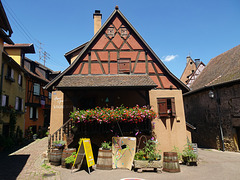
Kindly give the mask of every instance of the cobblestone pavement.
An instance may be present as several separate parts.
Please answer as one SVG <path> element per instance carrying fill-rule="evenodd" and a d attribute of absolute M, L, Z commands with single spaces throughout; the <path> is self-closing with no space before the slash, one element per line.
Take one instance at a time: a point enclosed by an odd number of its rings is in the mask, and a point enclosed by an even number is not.
<path fill-rule="evenodd" d="M 47 138 L 43 138 L 38 140 L 19 150 L 15 152 L 9 156 L 2 156 L 0 152 L 0 180 L 10 180 L 14 179 L 23 180 L 42 180 L 40 179 L 49 180 L 72 180 L 76 179 L 99 180 L 104 179 L 115 180 L 119 180 L 125 178 L 140 178 L 145 180 L 160 179 L 174 180 L 176 179 L 181 180 L 196 179 L 200 180 L 211 179 L 211 180 L 220 179 L 232 180 L 239 179 L 240 175 L 239 166 L 240 168 L 240 153 L 230 152 L 223 152 L 215 150 L 199 149 L 199 157 L 200 161 L 198 166 L 191 166 L 181 165 L 181 173 L 169 173 L 165 172 L 159 173 L 151 172 L 135 173 L 137 172 L 122 169 L 112 170 L 100 170 L 98 169 L 88 174 L 88 172 L 84 170 L 76 171 L 71 172 L 71 170 L 65 168 L 61 168 L 61 166 L 52 166 L 48 163 L 44 163 L 47 147 Z"/>
<path fill-rule="evenodd" d="M 45 164 L 47 145 L 47 138 L 42 138 L 44 139 L 38 139 L 32 143 L 25 147 L 7 156 L 6 154 L 3 158 L 1 154 L 1 156 L 2 161 L 0 167 L 1 168 L 0 177 L 1 180 L 9 180 L 13 179 L 24 180 L 42 180 L 40 179 L 49 180 L 59 180 L 60 178 L 60 173 L 57 171 L 52 169 L 52 167 L 47 164 Z"/>

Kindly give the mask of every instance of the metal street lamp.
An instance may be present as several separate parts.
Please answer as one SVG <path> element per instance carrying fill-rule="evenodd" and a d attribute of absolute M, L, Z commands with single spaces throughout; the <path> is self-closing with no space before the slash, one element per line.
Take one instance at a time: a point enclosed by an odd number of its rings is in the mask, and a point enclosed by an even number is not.
<path fill-rule="evenodd" d="M 216 97 L 217 107 L 218 119 L 219 123 L 219 127 L 222 143 L 222 151 L 225 151 L 224 139 L 223 135 L 222 124 L 220 117 L 220 100 L 216 91 Z M 213 91 L 211 89 L 208 94 L 211 99 L 214 99 L 215 96 Z"/>

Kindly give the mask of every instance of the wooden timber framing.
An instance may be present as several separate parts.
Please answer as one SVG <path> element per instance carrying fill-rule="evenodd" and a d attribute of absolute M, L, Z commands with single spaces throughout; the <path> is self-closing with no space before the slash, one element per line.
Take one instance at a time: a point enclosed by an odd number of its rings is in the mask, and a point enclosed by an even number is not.
<path fill-rule="evenodd" d="M 83 45 L 81 50 L 71 51 L 70 53 L 66 53 L 70 58 L 73 53 L 75 58 L 71 60 L 72 64 L 64 71 L 46 86 L 46 89 L 57 85 L 58 83 L 65 74 L 69 75 L 73 74 L 92 75 L 115 75 L 123 73 L 132 75 L 135 74 L 146 74 L 150 76 L 154 82 L 158 85 L 157 89 L 182 89 L 184 93 L 190 89 L 171 73 L 140 35 L 120 11 L 119 9 L 115 9 L 115 10 L 104 24 L 89 42 Z M 130 72 L 119 72 L 119 59 L 130 59 Z M 76 56 L 76 52 L 80 53 Z"/>

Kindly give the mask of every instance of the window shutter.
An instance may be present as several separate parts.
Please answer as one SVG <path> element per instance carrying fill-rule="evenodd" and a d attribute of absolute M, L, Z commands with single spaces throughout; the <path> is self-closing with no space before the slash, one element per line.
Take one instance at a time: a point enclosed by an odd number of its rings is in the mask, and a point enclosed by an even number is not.
<path fill-rule="evenodd" d="M 36 119 L 38 119 L 38 108 L 36 106 Z"/>
<path fill-rule="evenodd" d="M 30 107 L 30 119 L 33 118 L 33 107 Z"/>
<path fill-rule="evenodd" d="M 6 95 L 2 95 L 2 106 L 6 106 Z"/>
<path fill-rule="evenodd" d="M 130 59 L 120 59 L 118 60 L 119 68 L 119 73 L 130 73 Z"/>
<path fill-rule="evenodd" d="M 11 69 L 11 78 L 14 79 L 14 71 L 15 70 Z"/>
<path fill-rule="evenodd" d="M 160 116 L 168 116 L 167 111 L 167 99 L 163 98 L 159 99 L 158 100 L 158 111 Z"/>
<path fill-rule="evenodd" d="M 176 116 L 175 102 L 175 99 L 173 98 L 171 98 L 171 102 L 172 112 L 172 116 Z"/>
<path fill-rule="evenodd" d="M 20 98 L 16 97 L 15 108 L 15 110 L 18 110 L 19 106 L 19 99 Z"/>

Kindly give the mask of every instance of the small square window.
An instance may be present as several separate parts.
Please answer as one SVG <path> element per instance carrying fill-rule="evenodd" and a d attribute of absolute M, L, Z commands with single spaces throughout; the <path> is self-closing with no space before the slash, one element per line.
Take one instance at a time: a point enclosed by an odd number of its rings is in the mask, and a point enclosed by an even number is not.
<path fill-rule="evenodd" d="M 127 37 L 128 34 L 127 29 L 128 28 L 122 27 L 121 30 L 121 36 L 123 37 Z"/>
<path fill-rule="evenodd" d="M 114 27 L 110 27 L 107 29 L 107 33 L 108 37 L 112 38 L 113 36 L 114 38 Z"/>
<path fill-rule="evenodd" d="M 158 109 L 159 117 L 174 117 L 176 116 L 175 105 L 175 99 L 173 98 L 158 98 L 157 101 L 158 105 Z"/>

